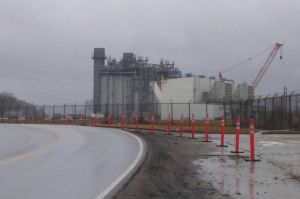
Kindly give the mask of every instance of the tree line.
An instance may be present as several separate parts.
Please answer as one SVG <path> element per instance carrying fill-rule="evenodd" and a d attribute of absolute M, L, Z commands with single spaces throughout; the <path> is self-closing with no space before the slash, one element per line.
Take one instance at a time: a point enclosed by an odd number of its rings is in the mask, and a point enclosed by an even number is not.
<path fill-rule="evenodd" d="M 9 115 L 14 113 L 18 111 L 22 107 L 26 107 L 32 109 L 34 109 L 34 105 L 18 98 L 14 96 L 14 94 L 4 91 L 0 93 L 0 114 L 1 118 L 3 118 L 7 116 L 9 113 Z"/>

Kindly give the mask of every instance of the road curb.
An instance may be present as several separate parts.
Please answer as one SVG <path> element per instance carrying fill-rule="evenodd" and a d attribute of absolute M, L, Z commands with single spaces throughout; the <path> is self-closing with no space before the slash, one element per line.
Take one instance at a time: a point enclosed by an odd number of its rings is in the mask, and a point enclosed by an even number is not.
<path fill-rule="evenodd" d="M 129 132 L 117 129 L 113 129 L 116 131 L 123 133 L 125 133 L 135 138 L 139 143 L 142 148 L 142 149 L 138 154 L 136 158 L 138 158 L 138 159 L 135 165 L 133 165 L 133 168 L 127 167 L 130 168 L 130 171 L 123 173 L 120 177 L 121 177 L 120 181 L 118 182 L 110 188 L 109 187 L 116 182 L 115 180 L 104 192 L 103 192 L 98 195 L 95 199 L 103 199 L 101 198 L 107 199 L 112 198 L 128 184 L 130 180 L 142 165 L 144 162 L 146 158 L 147 154 L 147 145 L 145 141 L 140 137 Z M 124 173 L 126 175 L 122 176 Z M 136 160 L 137 159 L 133 160 L 136 161 Z"/>

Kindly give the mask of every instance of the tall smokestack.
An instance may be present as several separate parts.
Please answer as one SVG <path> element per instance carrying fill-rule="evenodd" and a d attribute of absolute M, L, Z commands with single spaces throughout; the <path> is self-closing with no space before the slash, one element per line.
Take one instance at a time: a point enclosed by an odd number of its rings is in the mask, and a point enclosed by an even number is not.
<path fill-rule="evenodd" d="M 93 95 L 94 105 L 101 105 L 101 69 L 103 69 L 105 64 L 105 48 L 94 48 L 94 51 L 92 59 L 94 60 L 94 84 Z M 97 111 L 96 109 L 95 111 Z"/>

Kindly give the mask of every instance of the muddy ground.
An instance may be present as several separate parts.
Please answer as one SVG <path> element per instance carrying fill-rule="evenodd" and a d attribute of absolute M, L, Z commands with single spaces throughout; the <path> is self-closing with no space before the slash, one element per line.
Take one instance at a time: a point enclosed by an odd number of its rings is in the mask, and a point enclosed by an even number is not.
<path fill-rule="evenodd" d="M 230 196 L 221 193 L 217 190 L 208 182 L 202 181 L 199 170 L 199 166 L 193 163 L 193 162 L 198 160 L 200 156 L 216 150 L 215 145 L 208 143 L 202 143 L 200 139 L 193 140 L 186 138 L 180 138 L 176 136 L 171 136 L 160 134 L 151 135 L 147 133 L 140 133 L 139 136 L 143 138 L 147 144 L 148 152 L 146 159 L 141 167 L 126 186 L 114 197 L 118 199 L 124 198 L 129 199 L 167 198 L 175 198 L 204 199 L 208 198 L 221 199 L 230 198 Z"/>

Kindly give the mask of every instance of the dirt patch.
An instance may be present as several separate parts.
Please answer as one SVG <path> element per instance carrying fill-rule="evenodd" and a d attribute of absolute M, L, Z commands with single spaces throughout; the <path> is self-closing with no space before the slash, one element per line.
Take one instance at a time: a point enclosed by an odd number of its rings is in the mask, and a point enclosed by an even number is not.
<path fill-rule="evenodd" d="M 197 160 L 203 155 L 213 151 L 213 144 L 203 143 L 199 139 L 195 140 L 160 134 L 151 135 L 144 133 L 138 135 L 144 139 L 147 144 L 148 152 L 145 162 L 127 185 L 114 197 L 118 199 L 124 198 L 128 199 L 168 198 L 176 198 L 203 199 L 207 198 L 220 199 L 231 198 L 227 195 L 223 195 L 214 188 L 211 184 L 201 180 L 201 177 L 198 172 L 200 168 L 196 165 L 192 163 Z"/>

